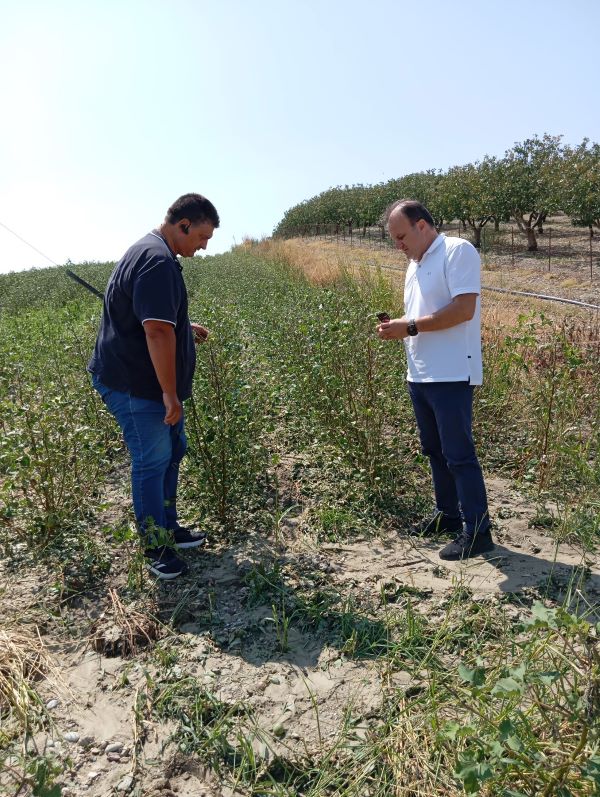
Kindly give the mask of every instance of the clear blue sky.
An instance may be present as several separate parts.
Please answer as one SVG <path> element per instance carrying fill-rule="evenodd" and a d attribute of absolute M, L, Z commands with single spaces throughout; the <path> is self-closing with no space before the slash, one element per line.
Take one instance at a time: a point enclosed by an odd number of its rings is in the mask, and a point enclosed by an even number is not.
<path fill-rule="evenodd" d="M 0 127 L 0 220 L 59 263 L 119 259 L 126 247 L 162 221 L 166 208 L 180 193 L 202 192 L 217 205 L 222 221 L 208 252 L 224 251 L 244 236 L 268 236 L 287 208 L 336 184 L 374 183 L 426 168 L 445 168 L 491 155 L 501 155 L 516 142 L 537 133 L 563 134 L 568 143 L 600 139 L 598 43 L 600 4 L 595 0 L 506 0 L 502 2 L 371 0 L 210 0 L 0 0 L 0 88 L 3 112 Z M 0 227 L 0 272 L 49 264 Z"/>

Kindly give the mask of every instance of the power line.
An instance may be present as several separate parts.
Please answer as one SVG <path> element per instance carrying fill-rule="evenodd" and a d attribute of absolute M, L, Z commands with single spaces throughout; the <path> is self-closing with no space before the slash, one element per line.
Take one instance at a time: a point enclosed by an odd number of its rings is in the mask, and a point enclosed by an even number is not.
<path fill-rule="evenodd" d="M 100 299 L 103 300 L 104 296 L 101 292 L 70 270 L 67 267 L 65 270 L 67 275 L 72 279 L 85 288 Z M 45 258 L 54 265 L 60 268 L 59 264 L 40 250 L 34 246 L 17 233 L 2 222 L 0 220 L 0 225 L 9 232 L 29 247 Z"/>
<path fill-rule="evenodd" d="M 7 231 L 13 235 L 26 245 L 45 258 L 54 265 L 59 266 L 55 261 L 43 252 L 30 243 L 17 233 L 2 222 L 0 220 L 0 226 L 7 230 Z"/>

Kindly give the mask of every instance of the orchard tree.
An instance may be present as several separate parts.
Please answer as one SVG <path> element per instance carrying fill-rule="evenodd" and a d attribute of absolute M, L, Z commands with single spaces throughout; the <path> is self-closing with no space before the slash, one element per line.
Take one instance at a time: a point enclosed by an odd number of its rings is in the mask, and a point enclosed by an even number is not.
<path fill-rule="evenodd" d="M 497 159 L 486 156 L 483 161 L 451 168 L 442 177 L 438 186 L 439 200 L 444 217 L 448 220 L 459 219 L 465 228 L 469 227 L 472 231 L 474 245 L 480 249 L 482 231 L 489 222 L 508 219 L 510 212 L 506 187 L 503 177 L 501 164 Z"/>
<path fill-rule="evenodd" d="M 590 144 L 589 139 L 585 139 L 577 148 L 564 148 L 564 162 L 563 177 L 561 182 L 562 208 L 567 215 L 571 217 L 572 223 L 576 226 L 585 226 L 589 228 L 591 235 L 594 227 L 600 229 L 600 145 L 596 143 Z"/>
<path fill-rule="evenodd" d="M 430 170 L 409 174 L 393 182 L 397 193 L 390 203 L 397 199 L 414 199 L 425 205 L 433 217 L 436 227 L 440 227 L 444 220 L 444 207 L 440 200 L 438 186 L 442 178 L 440 170 Z"/>
<path fill-rule="evenodd" d="M 560 209 L 560 185 L 563 160 L 561 141 L 562 136 L 552 136 L 545 134 L 541 139 L 536 136 L 521 143 L 516 143 L 512 149 L 507 151 L 502 166 L 502 183 L 506 188 L 510 212 L 520 230 L 527 236 L 528 251 L 536 251 L 538 247 L 535 226 L 548 215 Z"/>

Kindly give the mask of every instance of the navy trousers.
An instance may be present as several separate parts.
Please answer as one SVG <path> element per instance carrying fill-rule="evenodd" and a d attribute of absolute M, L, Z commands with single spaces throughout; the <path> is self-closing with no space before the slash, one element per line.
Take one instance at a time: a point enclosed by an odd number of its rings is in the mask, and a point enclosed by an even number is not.
<path fill-rule="evenodd" d="M 409 392 L 413 405 L 419 431 L 423 454 L 427 456 L 430 463 L 437 509 L 452 518 L 462 517 L 468 534 L 489 530 L 487 497 L 482 471 L 476 453 L 472 435 L 472 419 L 473 387 L 467 382 L 437 382 L 422 383 L 408 382 Z"/>

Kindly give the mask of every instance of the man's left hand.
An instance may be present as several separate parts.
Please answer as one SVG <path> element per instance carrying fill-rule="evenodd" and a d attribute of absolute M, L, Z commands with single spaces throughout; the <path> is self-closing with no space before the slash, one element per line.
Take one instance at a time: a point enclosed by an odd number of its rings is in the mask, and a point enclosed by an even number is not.
<path fill-rule="evenodd" d="M 403 316 L 401 319 L 393 319 L 388 322 L 383 322 L 377 326 L 377 333 L 380 339 L 385 340 L 403 339 L 408 337 L 407 326 L 410 320 Z"/>
<path fill-rule="evenodd" d="M 197 343 L 205 342 L 209 335 L 209 330 L 204 327 L 200 325 L 195 323 L 191 323 L 191 327 L 193 332 L 194 337 L 194 341 L 197 345 Z"/>

